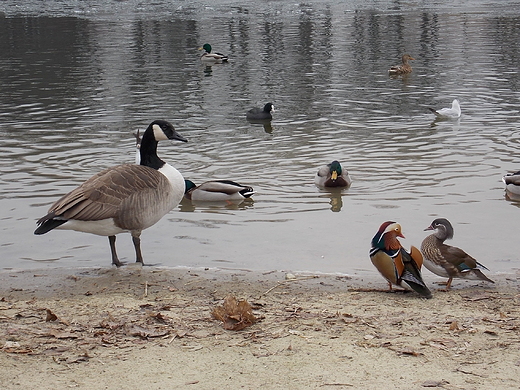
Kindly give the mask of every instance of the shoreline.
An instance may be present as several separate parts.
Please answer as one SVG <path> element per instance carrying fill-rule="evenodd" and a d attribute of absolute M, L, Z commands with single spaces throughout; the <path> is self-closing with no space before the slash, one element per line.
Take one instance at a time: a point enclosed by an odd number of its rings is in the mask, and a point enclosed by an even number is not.
<path fill-rule="evenodd" d="M 230 387 L 249 389 L 351 388 L 418 389 L 429 387 L 448 389 L 517 389 L 520 372 L 520 273 L 492 276 L 496 284 L 456 280 L 450 292 L 441 292 L 427 275 L 426 281 L 433 291 L 433 299 L 423 299 L 413 292 L 387 292 L 384 278 L 295 273 L 291 276 L 281 271 L 256 272 L 243 270 L 187 269 L 159 269 L 152 267 L 127 266 L 122 268 L 49 269 L 0 272 L 0 362 L 3 368 L 0 381 L 7 389 L 48 389 L 65 388 L 96 389 L 171 388 L 215 389 Z M 248 301 L 258 322 L 240 331 L 227 330 L 210 314 L 229 295 Z"/>

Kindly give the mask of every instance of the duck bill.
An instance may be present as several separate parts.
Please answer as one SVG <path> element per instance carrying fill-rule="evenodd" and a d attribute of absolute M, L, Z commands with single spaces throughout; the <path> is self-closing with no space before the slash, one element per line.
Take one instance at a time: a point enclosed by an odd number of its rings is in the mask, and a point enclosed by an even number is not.
<path fill-rule="evenodd" d="M 426 231 L 436 230 L 432 227 L 434 226 L 429 225 L 431 226 L 428 226 L 428 227 L 423 230 Z"/>
<path fill-rule="evenodd" d="M 333 180 L 337 180 L 338 174 L 336 171 L 333 171 L 331 174 L 331 179 Z"/>

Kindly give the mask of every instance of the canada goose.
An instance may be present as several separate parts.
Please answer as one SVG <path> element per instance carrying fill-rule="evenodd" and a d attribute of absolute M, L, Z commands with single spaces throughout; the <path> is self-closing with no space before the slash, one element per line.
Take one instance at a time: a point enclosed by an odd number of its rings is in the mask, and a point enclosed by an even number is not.
<path fill-rule="evenodd" d="M 341 165 L 338 161 L 334 161 L 331 163 L 320 167 L 315 176 L 315 185 L 322 187 L 348 187 L 351 185 L 352 181 L 347 170 L 343 169 Z"/>
<path fill-rule="evenodd" d="M 200 58 L 201 61 L 205 63 L 211 64 L 212 63 L 217 64 L 228 61 L 228 56 L 225 55 L 221 53 L 211 53 L 212 49 L 211 45 L 207 43 L 202 46 L 199 50 L 204 50 L 204 52 Z"/>
<path fill-rule="evenodd" d="M 170 139 L 187 142 L 187 140 L 178 134 L 169 122 L 162 120 L 155 120 L 148 127 L 143 135 L 140 147 L 140 165 L 124 164 L 105 169 L 92 177 L 53 204 L 46 215 L 37 221 L 38 227 L 33 234 L 42 235 L 55 228 L 80 231 L 108 237 L 112 256 L 112 263 L 118 267 L 122 265 L 117 256 L 115 244 L 117 234 L 124 232 L 131 232 L 136 254 L 136 262 L 143 263 L 140 245 L 140 236 L 142 231 L 158 222 L 162 217 L 179 204 L 184 194 L 185 186 L 183 177 L 175 168 L 161 160 L 157 155 L 158 141 Z"/>
<path fill-rule="evenodd" d="M 186 187 L 185 192 L 185 198 L 195 201 L 223 201 L 242 200 L 251 197 L 254 193 L 253 187 L 245 186 L 229 180 L 214 180 L 205 182 L 198 186 L 197 186 L 190 180 L 185 180 Z"/>
<path fill-rule="evenodd" d="M 250 109 L 246 114 L 246 119 L 255 121 L 256 120 L 272 120 L 272 115 L 271 113 L 275 111 L 272 103 L 268 103 L 262 108 L 264 109 L 256 108 Z"/>

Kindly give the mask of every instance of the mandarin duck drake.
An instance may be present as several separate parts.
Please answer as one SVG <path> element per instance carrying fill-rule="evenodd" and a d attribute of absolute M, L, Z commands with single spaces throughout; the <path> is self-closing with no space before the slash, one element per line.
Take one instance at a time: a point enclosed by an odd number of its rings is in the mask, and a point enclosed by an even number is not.
<path fill-rule="evenodd" d="M 185 198 L 194 201 L 215 202 L 239 200 L 250 198 L 254 193 L 253 187 L 245 186 L 229 180 L 214 180 L 205 182 L 198 186 L 197 186 L 190 180 L 185 180 Z"/>
<path fill-rule="evenodd" d="M 421 250 L 424 256 L 424 266 L 433 273 L 439 276 L 448 278 L 445 290 L 447 291 L 451 286 L 453 278 L 457 278 L 473 280 L 482 280 L 493 283 L 494 282 L 483 274 L 481 269 L 489 270 L 460 248 L 444 244 L 445 239 L 452 239 L 454 234 L 454 230 L 450 222 L 444 218 L 438 218 L 433 221 L 430 226 L 424 230 L 436 230 L 436 232 L 426 237 L 421 244 Z"/>
<path fill-rule="evenodd" d="M 402 64 L 393 66 L 388 70 L 389 75 L 396 75 L 407 74 L 412 72 L 412 68 L 408 61 L 412 60 L 416 60 L 408 54 L 404 54 L 402 57 Z"/>
<path fill-rule="evenodd" d="M 316 186 L 323 187 L 348 187 L 351 185 L 352 181 L 347 170 L 344 170 L 339 162 L 335 160 L 329 164 L 320 167 L 315 176 L 314 182 Z"/>
<path fill-rule="evenodd" d="M 517 173 L 509 173 L 502 177 L 502 181 L 506 184 L 506 190 L 511 193 L 516 195 L 520 195 L 520 171 L 515 172 Z"/>
<path fill-rule="evenodd" d="M 406 251 L 401 245 L 397 237 L 405 238 L 402 233 L 400 224 L 392 221 L 387 221 L 382 224 L 372 240 L 372 246 L 369 253 L 372 262 L 377 269 L 388 282 L 390 292 L 393 285 L 401 286 L 402 281 L 406 282 L 412 289 L 421 295 L 426 298 L 432 298 L 432 294 L 422 279 L 421 268 L 423 261 L 422 255 L 416 247 L 412 246 L 410 252 Z"/>
<path fill-rule="evenodd" d="M 201 56 L 200 59 L 203 63 L 212 64 L 218 64 L 229 61 L 228 60 L 228 56 L 225 55 L 221 53 L 212 53 L 211 54 L 212 48 L 210 44 L 207 43 L 202 46 L 199 50 L 204 50 L 204 52 Z"/>
<path fill-rule="evenodd" d="M 452 101 L 452 105 L 451 108 L 446 108 L 438 109 L 438 110 L 428 107 L 428 109 L 436 115 L 436 118 L 440 119 L 459 118 L 461 115 L 461 111 L 460 104 L 457 98 Z"/>

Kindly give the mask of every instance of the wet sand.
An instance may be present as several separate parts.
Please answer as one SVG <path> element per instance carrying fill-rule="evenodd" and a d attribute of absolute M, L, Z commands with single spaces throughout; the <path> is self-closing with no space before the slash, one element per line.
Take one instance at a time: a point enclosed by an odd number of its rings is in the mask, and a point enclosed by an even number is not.
<path fill-rule="evenodd" d="M 136 389 L 213 389 L 232 388 L 255 389 L 419 389 L 429 387 L 448 389 L 520 389 L 520 273 L 492 276 L 496 284 L 456 280 L 449 292 L 439 291 L 435 283 L 441 280 L 428 273 L 423 276 L 435 295 L 429 301 L 412 292 L 389 291 L 383 278 L 364 279 L 330 275 L 288 275 L 283 272 L 251 272 L 244 270 L 173 269 L 127 266 L 122 268 L 60 269 L 0 273 L 0 337 L 1 387 L 8 389 Z M 229 295 L 248 301 L 258 322 L 239 331 L 227 330 L 210 314 Z"/>

